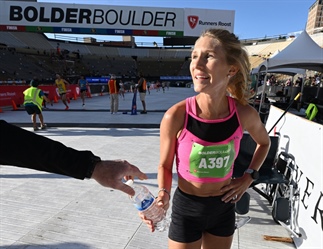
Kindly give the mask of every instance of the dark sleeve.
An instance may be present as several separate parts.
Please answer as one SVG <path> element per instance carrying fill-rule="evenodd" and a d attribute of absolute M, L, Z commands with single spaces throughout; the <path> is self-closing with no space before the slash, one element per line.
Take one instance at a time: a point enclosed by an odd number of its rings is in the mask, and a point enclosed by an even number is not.
<path fill-rule="evenodd" d="M 64 175 L 79 179 L 91 176 L 95 163 L 101 159 L 95 156 L 91 151 L 79 151 L 69 147 L 67 147 L 61 143 L 25 130 L 16 126 L 9 124 L 3 120 L 0 120 L 0 164 L 5 165 L 10 165 L 15 166 Z"/>

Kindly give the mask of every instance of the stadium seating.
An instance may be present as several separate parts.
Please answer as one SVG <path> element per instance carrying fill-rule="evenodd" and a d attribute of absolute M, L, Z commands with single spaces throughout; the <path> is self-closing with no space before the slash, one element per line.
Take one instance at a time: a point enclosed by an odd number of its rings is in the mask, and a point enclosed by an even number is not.
<path fill-rule="evenodd" d="M 48 39 L 43 33 L 17 32 L 1 32 L 0 39 L 0 43 L 1 69 L 0 80 L 23 78 L 27 80 L 32 78 L 35 74 L 42 78 L 53 78 L 55 73 L 69 74 L 78 75 L 82 74 L 95 76 L 113 74 L 132 77 L 137 76 L 139 72 L 151 77 L 158 77 L 163 75 L 182 76 L 190 76 L 189 69 L 191 49 L 190 47 L 138 47 L 130 48 L 129 44 L 117 46 L 118 42 L 90 43 L 82 43 L 70 40 L 62 40 L 65 36 L 59 36 L 61 40 Z M 291 43 L 292 39 L 271 40 L 267 39 L 258 41 L 246 46 L 252 68 L 256 68 L 259 64 L 263 62 L 264 58 L 272 55 L 278 51 L 281 51 Z M 320 46 L 323 46 L 323 33 L 313 35 L 313 40 L 317 42 Z M 58 45 L 61 54 L 57 54 L 57 47 Z"/>

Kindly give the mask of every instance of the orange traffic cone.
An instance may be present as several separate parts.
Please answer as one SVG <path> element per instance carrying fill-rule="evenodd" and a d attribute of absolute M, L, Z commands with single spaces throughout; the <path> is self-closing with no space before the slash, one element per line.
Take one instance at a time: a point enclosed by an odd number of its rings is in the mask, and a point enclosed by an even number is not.
<path fill-rule="evenodd" d="M 58 100 L 56 94 L 54 96 L 54 103 L 58 103 Z"/>
<path fill-rule="evenodd" d="M 18 109 L 14 100 L 12 100 L 12 104 L 13 110 L 18 110 Z"/>
<path fill-rule="evenodd" d="M 75 91 L 74 94 L 74 100 L 77 100 L 77 95 Z"/>

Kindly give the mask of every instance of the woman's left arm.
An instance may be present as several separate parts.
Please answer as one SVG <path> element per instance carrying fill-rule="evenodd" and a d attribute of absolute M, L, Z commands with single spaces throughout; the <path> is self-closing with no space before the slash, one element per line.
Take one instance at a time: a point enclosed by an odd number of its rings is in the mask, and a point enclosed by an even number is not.
<path fill-rule="evenodd" d="M 257 144 L 254 154 L 248 168 L 258 171 L 263 163 L 268 153 L 270 146 L 270 139 L 264 125 L 261 120 L 259 115 L 255 109 L 249 105 L 243 106 L 239 105 L 238 109 L 238 113 L 243 129 L 247 131 Z M 242 177 L 233 179 L 230 184 L 222 188 L 222 192 L 225 193 L 224 197 L 221 199 L 226 202 L 232 201 L 230 202 L 234 203 L 239 201 L 243 194 L 249 187 L 253 181 L 253 180 L 250 174 L 244 174 Z"/>

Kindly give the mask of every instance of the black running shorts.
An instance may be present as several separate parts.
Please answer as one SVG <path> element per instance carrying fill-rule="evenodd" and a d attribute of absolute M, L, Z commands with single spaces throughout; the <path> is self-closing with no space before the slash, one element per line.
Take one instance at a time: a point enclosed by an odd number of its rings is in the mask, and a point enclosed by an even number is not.
<path fill-rule="evenodd" d="M 206 232 L 216 236 L 227 237 L 233 235 L 235 228 L 235 217 L 234 204 L 230 203 L 226 203 L 221 200 L 222 196 L 206 197 L 200 197 L 187 194 L 177 188 L 174 194 L 172 207 L 171 222 L 169 232 L 169 239 L 177 242 L 186 243 L 194 242 L 202 238 L 202 233 Z"/>

